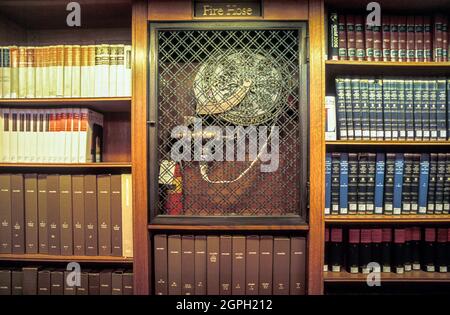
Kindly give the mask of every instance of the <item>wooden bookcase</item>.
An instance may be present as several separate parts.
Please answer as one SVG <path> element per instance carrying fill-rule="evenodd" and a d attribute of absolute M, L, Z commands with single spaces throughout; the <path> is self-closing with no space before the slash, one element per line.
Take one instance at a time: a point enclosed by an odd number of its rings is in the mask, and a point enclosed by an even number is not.
<path fill-rule="evenodd" d="M 104 43 L 117 44 L 122 43 L 131 44 L 132 40 L 131 13 L 132 4 L 130 0 L 100 1 L 78 1 L 82 7 L 81 20 L 81 27 L 67 27 L 66 18 L 69 13 L 66 9 L 67 1 L 57 0 L 52 2 L 4 1 L 0 4 L 0 39 L 2 46 L 13 45 L 35 46 L 47 45 L 78 44 L 82 45 Z M 45 173 L 49 172 L 70 174 L 99 173 L 130 173 L 132 169 L 131 148 L 131 120 L 132 110 L 131 97 L 57 98 L 15 99 L 0 99 L 0 107 L 32 108 L 73 106 L 89 108 L 101 112 L 104 116 L 104 130 L 103 163 L 0 163 L 0 172 L 16 172 L 20 173 L 35 172 Z M 116 266 L 122 268 L 133 269 L 133 258 L 108 256 L 76 256 L 29 254 L 0 254 L 0 261 L 5 264 L 22 263 L 60 265 L 74 261 L 82 264 L 104 266 Z"/>

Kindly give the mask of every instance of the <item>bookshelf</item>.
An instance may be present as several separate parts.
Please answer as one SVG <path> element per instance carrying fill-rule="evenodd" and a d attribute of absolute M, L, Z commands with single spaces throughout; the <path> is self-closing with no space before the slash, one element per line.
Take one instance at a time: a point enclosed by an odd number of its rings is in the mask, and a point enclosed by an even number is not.
<path fill-rule="evenodd" d="M 387 273 L 381 273 L 381 283 L 385 282 L 418 283 L 436 283 L 434 282 L 446 283 L 450 282 L 450 275 L 447 273 L 430 272 L 422 271 L 411 271 L 403 274 Z M 363 283 L 367 281 L 367 274 L 354 274 L 344 271 L 338 273 L 332 272 L 324 272 L 324 281 L 327 283 L 345 283 L 356 282 Z"/>
<path fill-rule="evenodd" d="M 0 5 L 0 40 L 3 46 L 40 46 L 63 45 L 132 44 L 132 0 L 105 1 L 101 0 L 85 0 L 77 1 L 81 7 L 81 27 L 67 27 L 66 18 L 70 11 L 66 11 L 67 1 L 57 0 L 48 2 L 33 3 L 20 1 L 3 1 Z M 33 173 L 46 174 L 52 172 L 59 174 L 112 174 L 133 173 L 133 162 L 131 157 L 132 135 L 132 95 L 128 96 L 98 97 L 4 98 L 0 98 L 0 108 L 62 108 L 66 107 L 87 108 L 103 114 L 103 161 L 98 163 L 0 163 L 0 173 Z M 133 269 L 134 258 L 98 255 L 92 256 L 32 254 L 0 254 L 0 261 L 4 266 L 13 265 L 17 262 L 23 265 L 38 264 L 43 267 L 72 262 L 76 262 L 97 268 L 118 268 Z"/>
<path fill-rule="evenodd" d="M 407 215 L 357 215 L 327 215 L 325 218 L 325 222 L 331 224 L 353 224 L 366 223 L 370 224 L 387 223 L 397 224 L 408 223 L 446 223 L 450 222 L 450 215 L 413 215 L 415 214 Z"/>

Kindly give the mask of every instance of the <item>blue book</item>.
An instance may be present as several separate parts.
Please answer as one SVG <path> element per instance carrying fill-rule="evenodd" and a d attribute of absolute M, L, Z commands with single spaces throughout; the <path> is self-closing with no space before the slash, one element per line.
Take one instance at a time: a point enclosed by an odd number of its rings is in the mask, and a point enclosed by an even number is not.
<path fill-rule="evenodd" d="M 331 153 L 326 153 L 325 168 L 325 215 L 330 214 L 331 202 L 331 159 L 332 161 Z"/>
<path fill-rule="evenodd" d="M 339 198 L 340 210 L 340 214 L 347 214 L 348 212 L 348 153 L 341 153 L 340 164 L 340 194 Z"/>
<path fill-rule="evenodd" d="M 420 165 L 419 188 L 419 196 L 418 201 L 419 205 L 419 209 L 418 213 L 421 214 L 426 214 L 427 210 L 427 203 L 428 187 L 429 179 L 430 159 L 430 155 L 427 153 L 422 153 L 420 159 Z"/>
<path fill-rule="evenodd" d="M 377 153 L 376 156 L 376 164 L 375 187 L 375 195 L 374 199 L 375 203 L 374 213 L 377 214 L 382 214 L 383 212 L 383 205 L 384 185 L 385 163 L 385 154 L 383 153 Z"/>
<path fill-rule="evenodd" d="M 395 156 L 394 182 L 393 201 L 393 214 L 401 214 L 402 206 L 402 194 L 403 182 L 404 160 L 404 155 L 401 153 L 397 153 Z"/>

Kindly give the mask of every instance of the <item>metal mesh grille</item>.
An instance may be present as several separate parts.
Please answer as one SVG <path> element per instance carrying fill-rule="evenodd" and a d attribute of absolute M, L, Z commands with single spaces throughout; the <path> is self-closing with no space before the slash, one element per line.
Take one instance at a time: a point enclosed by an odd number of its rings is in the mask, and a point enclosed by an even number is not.
<path fill-rule="evenodd" d="M 300 215 L 301 139 L 299 100 L 300 95 L 299 30 L 157 30 L 158 87 L 157 91 L 158 121 L 159 189 L 158 213 L 173 215 L 228 215 L 263 216 Z M 245 128 L 250 125 L 267 126 L 268 130 L 266 134 L 270 140 L 274 134 L 270 132 L 272 126 L 279 127 L 279 165 L 275 172 L 261 172 L 260 158 L 253 162 L 247 149 L 244 161 L 216 161 L 206 162 L 192 161 L 172 162 L 171 150 L 178 139 L 171 134 L 176 126 L 188 126 L 195 136 L 192 122 L 194 117 L 201 120 L 203 130 L 208 126 L 216 126 L 226 134 L 225 128 L 240 125 Z M 270 141 L 266 141 L 268 153 L 272 148 Z M 202 112 L 202 105 L 210 109 Z M 251 139 L 246 139 L 247 148 Z M 259 155 L 262 143 L 260 139 Z M 211 89 L 205 90 L 206 84 Z M 195 155 L 192 148 L 192 159 Z"/>

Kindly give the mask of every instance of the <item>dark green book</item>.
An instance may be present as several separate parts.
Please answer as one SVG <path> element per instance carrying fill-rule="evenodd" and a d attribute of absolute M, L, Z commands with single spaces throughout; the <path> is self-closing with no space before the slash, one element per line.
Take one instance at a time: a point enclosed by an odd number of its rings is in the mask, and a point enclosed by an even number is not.
<path fill-rule="evenodd" d="M 358 140 L 362 138 L 362 122 L 361 109 L 360 86 L 360 79 L 358 78 L 353 78 L 351 81 L 352 92 L 353 114 L 353 119 L 354 139 Z"/>
<path fill-rule="evenodd" d="M 339 39 L 338 32 L 338 14 L 335 12 L 333 12 L 329 14 L 329 44 L 328 42 L 329 48 L 329 59 L 332 60 L 338 60 Z"/>
<path fill-rule="evenodd" d="M 387 140 L 391 140 L 392 138 L 392 121 L 391 100 L 390 96 L 391 94 L 391 80 L 387 79 L 383 79 L 383 103 L 384 107 L 383 109 L 384 131 L 384 139 Z"/>
<path fill-rule="evenodd" d="M 406 139 L 408 140 L 414 140 L 414 97 L 413 80 L 405 80 L 405 117 Z"/>
<path fill-rule="evenodd" d="M 396 80 L 397 96 L 398 109 L 397 114 L 398 129 L 399 139 L 402 140 L 406 140 L 406 112 L 405 105 L 406 101 L 405 90 L 405 81 L 403 80 Z"/>
<path fill-rule="evenodd" d="M 415 136 L 415 140 L 422 140 L 423 136 L 422 117 L 422 89 L 421 80 L 415 80 L 413 81 L 414 95 L 414 122 Z"/>
<path fill-rule="evenodd" d="M 430 140 L 430 97 L 429 80 L 421 80 L 422 92 L 422 122 L 423 136 L 423 140 Z"/>
<path fill-rule="evenodd" d="M 349 214 L 357 214 L 358 182 L 358 153 L 349 153 L 349 160 L 348 162 L 349 166 L 348 195 L 348 200 Z"/>
<path fill-rule="evenodd" d="M 353 118 L 353 107 L 352 94 L 352 90 L 351 79 L 347 77 L 348 78 L 344 78 L 345 101 L 346 115 L 347 133 L 347 137 L 350 141 L 355 139 L 354 135 Z"/>
<path fill-rule="evenodd" d="M 437 80 L 430 80 L 428 81 L 429 89 L 429 114 L 430 140 L 437 140 L 438 136 L 437 123 L 438 114 L 437 109 Z"/>
<path fill-rule="evenodd" d="M 450 153 L 446 153 L 446 170 L 445 175 L 444 194 L 443 209 L 445 214 L 449 214 L 450 210 Z"/>
<path fill-rule="evenodd" d="M 445 78 L 439 78 L 437 81 L 437 124 L 438 140 L 447 140 L 446 111 L 447 101 L 446 97 L 447 95 L 446 86 L 446 82 Z"/>
<path fill-rule="evenodd" d="M 384 214 L 393 214 L 393 197 L 394 185 L 395 163 L 395 154 L 393 153 L 387 153 L 386 156 L 386 160 L 385 187 L 384 210 Z"/>
<path fill-rule="evenodd" d="M 384 138 L 384 130 L 383 109 L 383 81 L 380 79 L 376 79 L 375 82 L 376 105 L 376 139 L 379 140 L 383 140 Z"/>
<path fill-rule="evenodd" d="M 446 154 L 444 153 L 439 153 L 438 155 L 437 170 L 436 176 L 435 195 L 435 209 L 434 213 L 437 214 L 443 214 L 444 192 L 445 183 L 446 163 Z"/>
<path fill-rule="evenodd" d="M 430 162 L 429 177 L 427 203 L 427 214 L 434 214 L 435 210 L 435 196 L 437 171 L 438 155 L 437 153 L 431 153 L 430 156 Z"/>
<path fill-rule="evenodd" d="M 336 105 L 338 129 L 339 138 L 340 140 L 344 140 L 348 139 L 347 136 L 347 127 L 346 112 L 345 93 L 345 89 L 344 80 L 342 77 L 338 77 L 335 81 L 336 87 L 336 94 L 337 98 L 336 99 L 337 103 Z"/>
<path fill-rule="evenodd" d="M 369 98 L 369 94 L 368 79 L 367 78 L 364 78 L 360 79 L 360 97 L 361 119 L 362 139 L 367 140 L 371 139 L 370 138 L 370 117 Z"/>
<path fill-rule="evenodd" d="M 399 138 L 399 114 L 398 93 L 398 80 L 391 80 L 390 88 L 390 92 L 391 114 L 391 120 L 392 136 L 392 140 L 398 140 Z"/>
<path fill-rule="evenodd" d="M 415 153 L 417 154 L 413 154 L 413 164 L 411 180 L 411 213 L 413 214 L 417 214 L 418 212 L 419 186 L 420 172 L 420 154 Z"/>
<path fill-rule="evenodd" d="M 358 208 L 357 213 L 362 214 L 366 213 L 367 195 L 367 172 L 368 154 L 366 153 L 361 153 L 359 154 L 358 177 L 358 187 L 357 198 Z"/>
<path fill-rule="evenodd" d="M 366 213 L 368 214 L 372 214 L 374 213 L 375 195 L 375 185 L 376 163 L 376 154 L 374 153 L 368 153 L 367 170 L 367 179 L 366 188 L 367 186 L 366 195 Z"/>
<path fill-rule="evenodd" d="M 340 181 L 340 153 L 332 153 L 332 162 L 331 177 L 332 181 L 331 182 L 331 214 L 339 214 L 339 203 Z"/>
<path fill-rule="evenodd" d="M 370 130 L 369 136 L 370 140 L 376 140 L 377 138 L 377 110 L 376 91 L 375 80 L 373 79 L 369 79 L 368 82 L 368 88 L 369 110 L 369 132 Z"/>
<path fill-rule="evenodd" d="M 405 153 L 404 156 L 404 173 L 403 178 L 402 201 L 402 214 L 409 214 L 411 211 L 411 187 L 412 179 L 413 159 L 413 155 L 410 153 Z"/>

